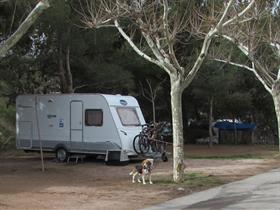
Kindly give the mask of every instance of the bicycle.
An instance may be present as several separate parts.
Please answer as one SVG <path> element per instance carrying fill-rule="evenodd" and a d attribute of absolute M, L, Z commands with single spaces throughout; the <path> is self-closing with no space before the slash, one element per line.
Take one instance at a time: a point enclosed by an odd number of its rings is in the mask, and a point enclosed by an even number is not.
<path fill-rule="evenodd" d="M 170 123 L 164 122 L 160 122 L 158 123 L 152 123 L 143 125 L 142 128 L 141 132 L 134 138 L 133 145 L 134 149 L 137 154 L 145 154 L 152 150 L 152 152 L 158 152 L 162 154 L 164 154 L 166 149 L 167 143 L 164 138 L 165 136 L 165 131 L 168 125 L 170 131 Z"/>
<path fill-rule="evenodd" d="M 160 122 L 156 124 L 153 134 L 151 137 L 150 142 L 153 153 L 154 152 L 164 153 L 166 151 L 167 143 L 166 138 L 165 140 L 166 135 L 166 131 L 167 126 L 170 126 L 170 124 L 166 122 Z"/>
<path fill-rule="evenodd" d="M 144 124 L 143 126 L 142 124 L 142 129 L 140 133 L 134 137 L 133 144 L 134 149 L 137 154 L 144 154 L 148 152 L 149 150 L 149 138 L 148 136 L 150 132 L 151 126 L 151 124 Z"/>

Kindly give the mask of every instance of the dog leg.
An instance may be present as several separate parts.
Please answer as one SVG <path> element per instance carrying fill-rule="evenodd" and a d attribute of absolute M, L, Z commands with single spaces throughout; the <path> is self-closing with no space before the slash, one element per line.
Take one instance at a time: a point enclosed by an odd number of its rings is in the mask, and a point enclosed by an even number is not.
<path fill-rule="evenodd" d="M 132 183 L 135 183 L 135 178 L 136 174 L 133 174 L 132 179 Z"/>
<path fill-rule="evenodd" d="M 142 175 L 142 178 L 143 184 L 146 184 L 145 179 L 145 175 Z"/>
<path fill-rule="evenodd" d="M 138 176 L 138 183 L 141 183 L 140 177 L 140 173 Z"/>
<path fill-rule="evenodd" d="M 151 174 L 149 174 L 149 183 L 152 184 L 153 184 L 152 180 L 151 179 Z"/>

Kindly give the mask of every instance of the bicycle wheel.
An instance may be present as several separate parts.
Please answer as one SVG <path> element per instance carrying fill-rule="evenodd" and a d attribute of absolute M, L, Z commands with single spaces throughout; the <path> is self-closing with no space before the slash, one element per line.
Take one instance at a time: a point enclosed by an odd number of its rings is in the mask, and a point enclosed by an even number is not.
<path fill-rule="evenodd" d="M 164 138 L 164 137 L 161 136 L 161 141 L 158 148 L 159 152 L 163 154 L 164 153 L 166 152 L 167 142 Z"/>
<path fill-rule="evenodd" d="M 150 143 L 152 152 L 158 152 L 158 144 L 155 140 L 151 140 L 151 142 Z"/>
<path fill-rule="evenodd" d="M 155 140 L 150 142 L 151 146 L 153 152 L 157 152 L 162 154 L 166 152 L 167 143 L 163 137 L 160 137 L 160 140 Z"/>
<path fill-rule="evenodd" d="M 138 145 L 140 145 L 139 142 L 142 137 L 142 136 L 143 135 L 139 134 L 135 136 L 133 142 L 133 146 L 134 150 L 137 154 L 141 154 L 140 146 Z"/>
<path fill-rule="evenodd" d="M 165 153 L 166 151 L 166 145 L 168 145 L 164 142 L 161 142 L 158 148 L 158 151 L 161 153 Z"/>
<path fill-rule="evenodd" d="M 144 154 L 148 153 L 149 149 L 150 149 L 150 145 L 149 141 L 148 136 L 144 135 L 143 134 L 139 140 L 139 147 L 142 154 Z"/>

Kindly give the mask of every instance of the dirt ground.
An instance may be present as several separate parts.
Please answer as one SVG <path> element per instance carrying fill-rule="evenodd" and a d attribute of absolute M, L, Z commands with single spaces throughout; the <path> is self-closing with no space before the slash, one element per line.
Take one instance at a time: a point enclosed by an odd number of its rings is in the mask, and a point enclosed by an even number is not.
<path fill-rule="evenodd" d="M 2 152 L 0 155 L 0 209 L 20 209 L 32 209 L 36 210 L 47 209 L 76 209 L 93 209 L 128 210 L 139 209 L 171 199 L 185 195 L 204 188 L 194 188 L 179 190 L 180 185 L 162 185 L 157 183 L 157 179 L 161 177 L 170 176 L 172 171 L 172 160 L 165 162 L 157 162 L 153 173 L 154 185 L 131 184 L 131 178 L 128 174 L 135 162 L 129 164 L 125 166 L 106 166 L 102 160 L 87 160 L 83 163 L 77 164 L 56 163 L 53 155 L 48 155 L 45 160 L 46 168 L 45 173 L 41 172 L 41 168 L 39 155 L 35 153 L 17 153 Z M 267 146 L 216 146 L 210 149 L 206 146 L 201 145 L 197 146 L 186 145 L 185 149 L 186 159 L 186 171 L 190 172 L 200 172 L 207 175 L 216 176 L 225 182 L 229 182 L 245 178 L 271 169 L 280 167 L 280 159 L 275 147 Z M 235 156 L 248 157 L 241 159 L 235 158 Z M 226 156 L 232 158 L 223 158 Z"/>

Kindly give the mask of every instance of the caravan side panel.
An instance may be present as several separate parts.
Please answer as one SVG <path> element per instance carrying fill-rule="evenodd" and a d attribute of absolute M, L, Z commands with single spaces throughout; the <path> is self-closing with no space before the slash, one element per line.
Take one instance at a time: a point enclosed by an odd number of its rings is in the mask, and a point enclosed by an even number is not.
<path fill-rule="evenodd" d="M 43 149 L 53 151 L 58 144 L 63 144 L 68 149 L 70 149 L 69 116 L 69 101 L 66 96 L 52 95 L 27 95 L 23 96 L 19 96 L 17 99 L 17 147 L 23 149 L 39 149 L 39 138 L 42 142 Z M 30 141 L 31 141 L 30 147 L 23 147 L 23 144 L 26 145 L 26 135 L 31 135 Z M 31 131 L 25 131 L 26 129 Z"/>
<path fill-rule="evenodd" d="M 34 97 L 25 98 L 21 97 L 18 97 L 16 103 L 17 108 L 16 117 L 16 144 L 17 148 L 26 149 L 31 149 L 32 147 L 33 134 L 34 120 L 35 113 L 34 112 L 34 105 L 35 105 L 34 101 Z"/>
<path fill-rule="evenodd" d="M 38 124 L 39 130 L 35 124 L 34 139 L 34 147 L 39 147 L 39 142 L 38 140 L 39 138 L 38 131 L 43 144 L 44 149 L 54 150 L 59 144 L 65 146 L 69 151 L 71 147 L 70 142 L 70 112 L 69 97 L 66 95 L 41 95 L 37 97 L 37 102 Z"/>

